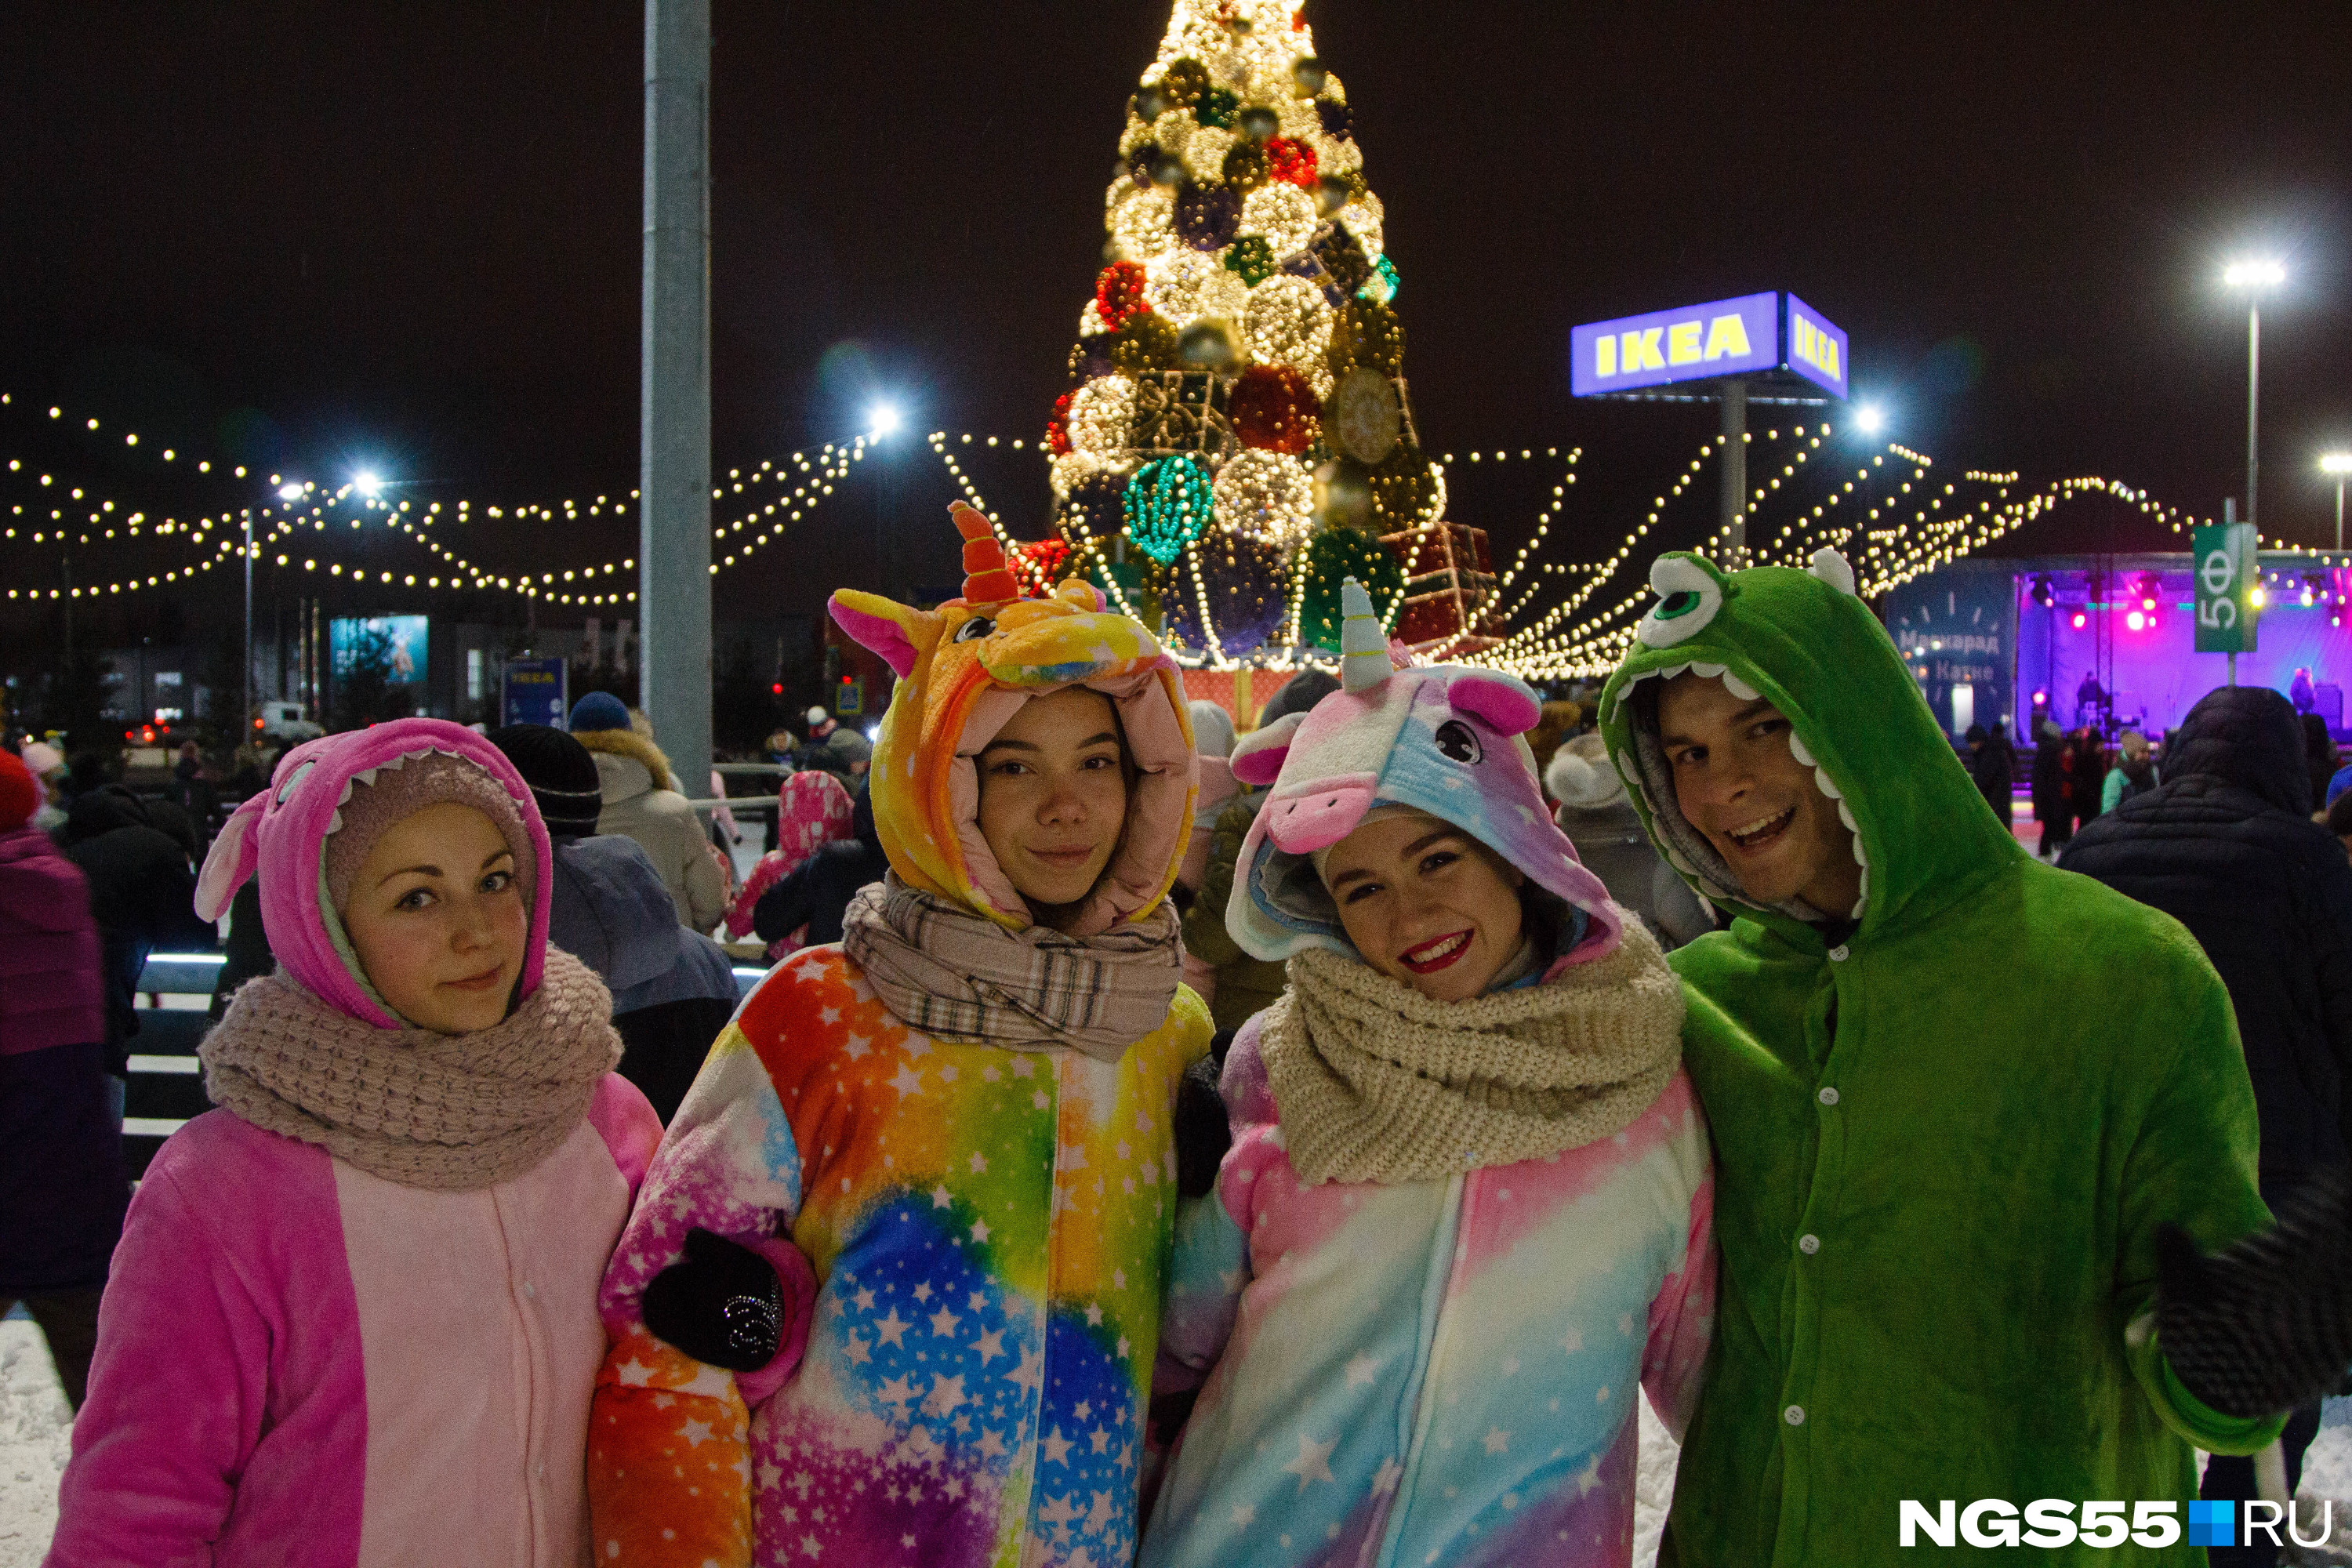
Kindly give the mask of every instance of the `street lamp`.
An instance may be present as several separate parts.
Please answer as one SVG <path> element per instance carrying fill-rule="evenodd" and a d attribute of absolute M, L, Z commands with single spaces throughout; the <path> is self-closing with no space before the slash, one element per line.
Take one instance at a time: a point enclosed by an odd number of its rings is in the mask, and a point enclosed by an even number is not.
<path fill-rule="evenodd" d="M 887 399 L 875 401 L 868 408 L 866 415 L 869 438 L 877 442 L 898 432 L 903 426 L 903 414 L 897 403 Z"/>
<path fill-rule="evenodd" d="M 2231 262 L 2224 268 L 2224 287 L 2247 292 L 2249 302 L 2249 377 L 2247 483 L 2245 522 L 2252 526 L 2257 523 L 2256 502 L 2258 463 L 2259 297 L 2263 289 L 2280 288 L 2285 281 L 2285 269 L 2282 262 L 2269 258 L 2253 258 Z"/>
<path fill-rule="evenodd" d="M 1855 429 L 1862 434 L 1874 437 L 1882 432 L 1885 424 L 1885 416 L 1883 409 L 1878 404 L 1864 404 L 1854 411 L 1853 423 Z"/>
<path fill-rule="evenodd" d="M 2352 475 L 2352 452 L 2337 452 L 2323 455 L 2319 465 L 2322 471 L 2336 479 L 2336 549 L 2340 552 L 2343 549 L 2344 504 L 2347 475 Z"/>
<path fill-rule="evenodd" d="M 383 481 L 376 473 L 369 469 L 361 469 L 353 475 L 352 486 L 363 498 L 373 500 L 381 494 Z"/>

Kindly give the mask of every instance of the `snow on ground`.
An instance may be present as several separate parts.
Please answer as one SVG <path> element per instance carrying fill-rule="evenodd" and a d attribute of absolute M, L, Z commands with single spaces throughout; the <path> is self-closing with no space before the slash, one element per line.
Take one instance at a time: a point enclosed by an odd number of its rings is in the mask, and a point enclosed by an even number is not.
<path fill-rule="evenodd" d="M 0 1320 L 0 1568 L 37 1568 L 48 1544 L 55 1525 L 58 1483 L 68 1454 L 68 1410 L 37 1327 L 26 1319 Z"/>
<path fill-rule="evenodd" d="M 54 1529 L 58 1481 L 67 1459 L 69 1430 L 67 1406 L 36 1325 L 21 1318 L 0 1321 L 0 1568 L 37 1568 Z M 2324 1497 L 2335 1500 L 2336 1547 L 2290 1559 L 2306 1563 L 2352 1564 L 2352 1401 L 2330 1401 L 2323 1429 L 2308 1452 L 2301 1494 L 2307 1504 Z M 1644 1399 L 1636 1401 L 1641 1423 L 1633 1568 L 1652 1568 L 1674 1483 L 1678 1449 Z M 2317 1521 L 2306 1513 L 2305 1528 L 2309 1531 Z"/>

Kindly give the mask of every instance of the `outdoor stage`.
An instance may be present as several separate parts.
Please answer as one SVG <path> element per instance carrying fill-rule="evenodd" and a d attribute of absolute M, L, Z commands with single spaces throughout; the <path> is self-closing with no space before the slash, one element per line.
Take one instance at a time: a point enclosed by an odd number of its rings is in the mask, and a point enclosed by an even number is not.
<path fill-rule="evenodd" d="M 2156 737 L 2177 724 L 2200 698 L 2230 679 L 2227 655 L 2196 653 L 2189 553 L 1963 560 L 1903 584 L 1886 595 L 1885 620 L 1938 719 L 1957 741 L 1971 724 L 2007 725 L 2015 740 L 2025 742 L 2037 702 L 2063 728 L 2095 722 L 2111 737 L 2129 727 Z M 2352 676 L 2352 628 L 2343 625 L 2352 588 L 2352 569 L 2331 568 L 2309 556 L 2266 552 L 2260 558 L 2266 597 L 2259 624 L 2257 650 L 2237 657 L 2238 684 L 2268 686 L 2287 695 L 2298 668 L 2310 672 L 2315 706 L 2339 741 L 2347 740 L 2342 684 Z M 2105 701 L 2091 700 L 2085 679 L 2095 682 Z"/>

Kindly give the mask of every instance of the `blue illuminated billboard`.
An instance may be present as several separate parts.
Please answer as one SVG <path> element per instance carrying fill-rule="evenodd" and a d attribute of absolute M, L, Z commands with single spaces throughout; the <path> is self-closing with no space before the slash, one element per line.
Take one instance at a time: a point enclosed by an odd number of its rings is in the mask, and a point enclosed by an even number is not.
<path fill-rule="evenodd" d="M 335 618 L 331 621 L 329 641 L 332 676 L 339 680 L 349 679 L 356 663 L 373 664 L 386 685 L 410 685 L 421 688 L 425 681 L 429 626 L 428 617 L 420 615 L 356 618 Z"/>
<path fill-rule="evenodd" d="M 1848 335 L 1791 294 L 1767 292 L 1572 327 L 1571 332 L 1571 386 L 1577 396 L 1604 395 L 1687 382 L 1782 371 L 1798 375 L 1842 399 L 1847 395 Z"/>

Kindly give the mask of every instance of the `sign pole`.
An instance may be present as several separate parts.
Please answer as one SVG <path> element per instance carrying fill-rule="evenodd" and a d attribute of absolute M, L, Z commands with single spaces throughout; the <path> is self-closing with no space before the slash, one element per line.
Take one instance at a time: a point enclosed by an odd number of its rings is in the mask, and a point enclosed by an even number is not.
<path fill-rule="evenodd" d="M 1746 422 L 1747 385 L 1744 377 L 1731 376 L 1721 383 L 1721 428 L 1725 447 L 1720 471 L 1720 524 L 1727 539 L 1728 566 L 1735 571 L 1747 565 L 1745 531 L 1746 468 Z"/>

